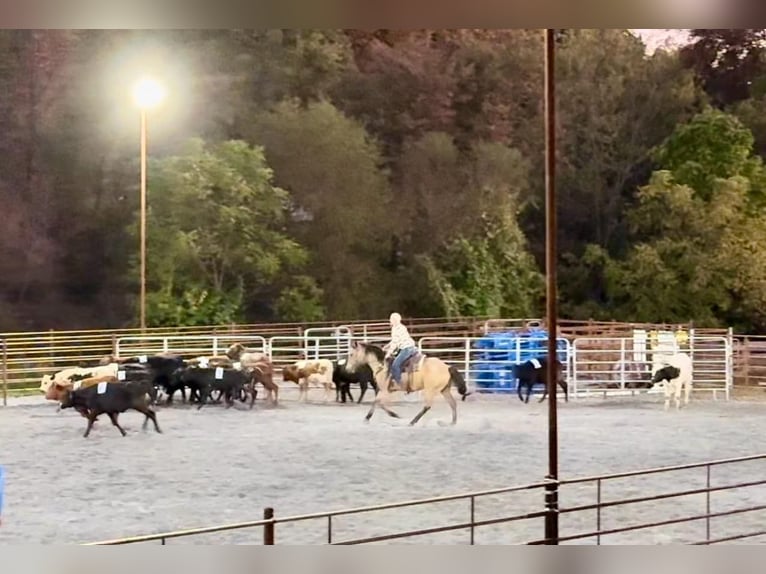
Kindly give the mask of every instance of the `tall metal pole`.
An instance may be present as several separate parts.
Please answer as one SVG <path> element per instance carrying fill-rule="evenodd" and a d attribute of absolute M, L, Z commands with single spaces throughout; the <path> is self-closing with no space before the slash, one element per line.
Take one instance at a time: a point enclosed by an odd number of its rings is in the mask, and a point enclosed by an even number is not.
<path fill-rule="evenodd" d="M 143 332 L 146 327 L 146 170 L 146 110 L 142 106 L 141 111 L 140 150 L 140 168 L 141 172 L 140 191 L 140 327 Z"/>
<path fill-rule="evenodd" d="M 545 98 L 546 164 L 545 169 L 546 199 L 546 321 L 548 330 L 547 351 L 547 369 L 549 418 L 548 429 L 549 470 L 547 477 L 551 482 L 546 488 L 546 500 L 545 537 L 548 544 L 558 544 L 559 526 L 558 502 L 558 456 L 557 407 L 557 377 L 555 360 L 557 355 L 557 296 L 556 273 L 557 248 L 556 241 L 557 224 L 556 217 L 555 172 L 556 157 L 555 86 L 555 68 L 554 64 L 555 46 L 554 29 L 545 29 L 545 72 L 544 79 Z"/>

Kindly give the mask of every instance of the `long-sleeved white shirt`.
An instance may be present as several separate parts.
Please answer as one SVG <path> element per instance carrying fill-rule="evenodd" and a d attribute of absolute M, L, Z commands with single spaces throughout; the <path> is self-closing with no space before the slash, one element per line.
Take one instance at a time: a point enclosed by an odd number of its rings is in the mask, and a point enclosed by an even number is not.
<path fill-rule="evenodd" d="M 410 335 L 406 327 L 400 323 L 392 328 L 391 333 L 391 341 L 386 347 L 389 354 L 393 353 L 400 349 L 408 347 L 415 347 L 416 345 L 415 341 Z"/>

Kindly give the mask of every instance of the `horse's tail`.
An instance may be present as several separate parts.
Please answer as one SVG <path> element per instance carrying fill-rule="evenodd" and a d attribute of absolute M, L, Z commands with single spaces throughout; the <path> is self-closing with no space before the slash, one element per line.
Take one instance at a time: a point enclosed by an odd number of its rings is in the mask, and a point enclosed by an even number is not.
<path fill-rule="evenodd" d="M 463 402 L 471 393 L 467 391 L 467 386 L 464 378 L 458 369 L 454 366 L 450 366 L 449 370 L 451 377 L 449 382 L 454 383 L 460 395 L 462 396 Z"/>

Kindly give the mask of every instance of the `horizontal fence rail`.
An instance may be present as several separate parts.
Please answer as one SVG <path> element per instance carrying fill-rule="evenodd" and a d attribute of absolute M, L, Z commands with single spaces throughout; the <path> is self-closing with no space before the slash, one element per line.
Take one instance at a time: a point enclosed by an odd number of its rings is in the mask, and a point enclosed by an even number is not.
<path fill-rule="evenodd" d="M 741 493 L 755 487 L 766 485 L 766 454 L 560 480 L 558 484 L 562 505 L 558 508 L 563 529 L 556 543 L 590 540 L 595 544 L 601 544 L 604 538 L 664 527 L 702 523 L 698 533 L 673 534 L 677 538 L 693 538 L 680 543 L 712 544 L 764 536 L 763 518 L 753 520 L 752 528 L 738 524 L 736 531 L 722 525 L 714 524 L 714 520 L 732 516 L 743 516 L 766 510 L 766 494 L 745 505 L 740 504 L 742 496 L 735 500 L 728 499 L 723 495 Z M 442 533 L 464 531 L 462 541 L 472 545 L 480 542 L 478 528 L 493 526 L 491 544 L 518 543 L 509 540 L 498 541 L 496 527 L 535 520 L 539 531 L 543 533 L 543 520 L 546 515 L 543 499 L 543 490 L 551 481 L 546 481 L 481 491 L 332 511 L 282 517 L 275 516 L 272 508 L 265 509 L 263 520 L 194 529 L 189 529 L 89 543 L 88 545 L 115 545 L 157 541 L 164 544 L 171 539 L 256 528 L 262 529 L 263 544 L 272 545 L 279 539 L 276 526 L 317 520 L 322 523 L 322 539 L 326 544 L 347 545 L 391 541 Z M 417 507 L 430 507 L 451 502 L 463 502 L 463 519 L 448 524 L 338 539 L 335 533 L 340 517 L 378 513 L 390 510 Z M 500 516 L 479 517 L 478 506 L 482 499 L 526 491 L 536 492 L 538 502 L 524 508 L 520 505 L 511 511 L 506 502 Z M 607 497 L 605 492 L 611 483 L 632 478 L 640 478 L 643 493 L 653 477 L 657 477 L 663 492 L 635 496 Z M 714 484 L 714 477 L 725 469 L 747 463 L 759 463 L 753 479 Z M 662 503 L 660 515 L 628 524 L 626 507 L 651 503 Z M 671 474 L 685 471 L 701 471 L 690 484 L 688 478 L 667 478 Z M 528 544 L 544 544 L 552 541 L 531 537 L 521 542 Z M 617 518 L 613 527 L 606 522 L 606 512 L 615 511 Z M 595 492 L 590 491 L 583 497 L 582 487 L 595 487 Z M 288 544 L 303 543 L 294 541 L 288 534 L 283 541 Z M 738 477 L 747 471 L 739 468 L 732 471 Z M 624 538 L 618 542 L 636 543 Z M 648 516 L 645 506 L 640 515 Z M 577 498 L 591 499 L 586 503 Z M 687 499 L 683 504 L 677 499 Z"/>
<path fill-rule="evenodd" d="M 268 348 L 266 339 L 259 335 L 174 335 L 170 336 L 127 336 L 118 338 L 115 347 L 115 357 L 124 358 L 146 354 L 173 353 L 186 356 L 196 355 L 205 356 L 224 354 L 229 347 L 236 343 L 241 343 L 257 352 L 267 353 Z"/>
<path fill-rule="evenodd" d="M 252 345 L 270 353 L 269 340 L 275 339 L 274 358 L 280 366 L 301 358 L 340 358 L 352 342 L 360 340 L 383 344 L 391 336 L 388 321 L 348 321 L 350 322 L 287 323 L 146 329 L 143 333 L 137 329 L 19 333 L 0 334 L 6 340 L 1 384 L 10 391 L 37 389 L 42 376 L 68 367 L 96 365 L 106 355 L 147 354 L 151 352 L 177 352 L 188 358 L 201 354 L 220 354 L 232 342 L 257 342 Z M 754 384 L 762 379 L 766 387 L 766 338 L 760 344 L 757 338 L 734 340 L 730 330 L 690 328 L 686 325 L 649 325 L 634 323 L 559 320 L 559 340 L 568 340 L 571 347 L 577 339 L 590 338 L 603 341 L 609 338 L 628 338 L 636 329 L 653 330 L 687 330 L 694 333 L 695 386 L 697 390 L 708 389 L 715 395 L 721 390 L 727 397 L 735 379 L 741 384 Z M 445 346 L 446 360 L 466 373 L 469 385 L 476 387 L 476 382 L 493 376 L 493 372 L 507 370 L 496 361 L 490 360 L 479 366 L 480 352 L 471 350 L 459 360 L 446 340 L 477 340 L 486 334 L 515 329 L 545 328 L 542 319 L 495 319 L 484 317 L 467 318 L 424 318 L 405 321 L 413 337 L 430 339 L 424 346 Z M 572 357 L 567 363 L 567 380 L 574 395 L 590 386 L 579 376 L 583 371 Z M 609 391 L 621 391 L 634 374 L 629 367 L 617 388 Z M 611 390 L 615 374 L 613 369 L 599 384 Z M 496 387 L 502 389 L 512 383 L 505 381 Z M 577 354 L 573 347 L 569 350 L 573 358 Z M 433 338 L 444 339 L 443 344 L 435 342 Z M 721 382 L 721 372 L 728 381 Z"/>

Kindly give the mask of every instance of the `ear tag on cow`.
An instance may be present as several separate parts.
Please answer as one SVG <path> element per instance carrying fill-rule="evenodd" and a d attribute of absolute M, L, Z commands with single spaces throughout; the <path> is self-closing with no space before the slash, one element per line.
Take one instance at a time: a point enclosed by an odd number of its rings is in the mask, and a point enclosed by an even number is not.
<path fill-rule="evenodd" d="M 534 358 L 530 360 L 534 368 L 537 369 L 541 368 L 542 365 L 541 364 L 537 359 Z"/>
<path fill-rule="evenodd" d="M 122 381 L 126 380 L 126 371 L 117 371 L 117 377 L 119 381 Z"/>
<path fill-rule="evenodd" d="M 233 365 L 233 367 L 234 369 L 241 370 L 242 365 L 241 362 L 235 362 Z"/>
<path fill-rule="evenodd" d="M 207 368 L 209 364 L 209 360 L 206 358 L 201 358 L 199 361 L 199 366 L 202 368 Z"/>
<path fill-rule="evenodd" d="M 73 390 L 77 390 L 81 387 L 82 383 L 81 381 L 78 381 L 73 384 Z"/>
<path fill-rule="evenodd" d="M 141 355 L 143 356 L 139 356 L 139 363 L 147 363 L 148 358 L 147 355 Z"/>
<path fill-rule="evenodd" d="M 342 359 L 338 361 L 338 365 L 340 366 L 344 366 L 347 362 L 347 360 L 346 359 Z"/>
<path fill-rule="evenodd" d="M 106 382 L 99 382 L 97 388 L 97 394 L 103 394 L 106 392 L 108 383 Z"/>
<path fill-rule="evenodd" d="M 223 373 L 224 371 L 222 367 L 217 367 L 215 371 L 215 376 L 216 380 L 221 380 L 223 377 Z"/>

